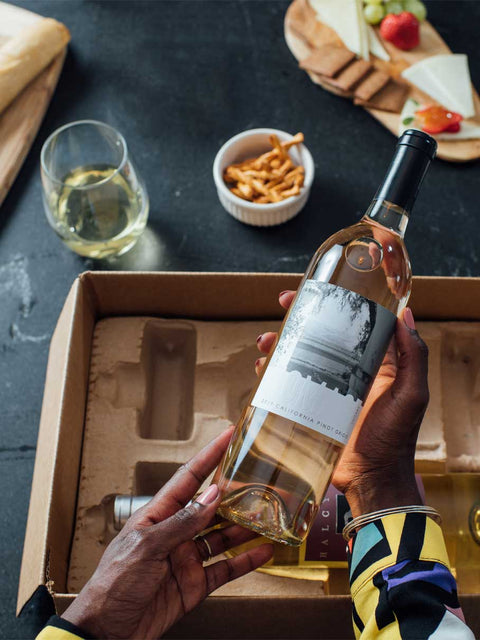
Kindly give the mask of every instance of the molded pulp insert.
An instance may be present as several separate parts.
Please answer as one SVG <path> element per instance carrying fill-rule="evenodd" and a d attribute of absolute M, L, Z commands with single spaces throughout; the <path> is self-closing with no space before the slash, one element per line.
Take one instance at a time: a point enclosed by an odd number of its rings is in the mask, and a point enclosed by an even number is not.
<path fill-rule="evenodd" d="M 217 414 L 226 418 L 232 423 L 236 422 L 245 407 L 257 380 L 255 372 L 254 364 L 259 355 L 256 345 L 243 346 L 237 351 L 226 358 L 218 361 L 211 359 L 206 362 L 199 363 L 196 370 L 195 389 L 195 411 L 201 414 Z M 220 334 L 219 339 L 224 339 Z"/>
<path fill-rule="evenodd" d="M 97 547 L 106 547 L 118 533 L 113 526 L 113 507 L 115 496 L 111 494 L 104 497 L 100 503 L 92 506 L 85 510 L 82 526 L 84 535 L 94 540 Z M 76 577 L 73 574 L 68 579 Z"/>
<path fill-rule="evenodd" d="M 443 404 L 448 460 L 448 469 L 452 471 L 478 471 L 480 467 L 480 332 L 478 322 L 471 325 L 456 323 L 445 331 L 443 345 Z"/>
<path fill-rule="evenodd" d="M 140 424 L 140 436 L 143 438 L 169 440 L 189 440 L 193 427 L 193 405 L 196 357 L 196 330 L 193 324 L 180 321 L 169 322 L 151 320 L 145 326 L 142 347 L 142 362 L 144 366 L 147 387 L 145 408 Z"/>
<path fill-rule="evenodd" d="M 181 465 L 176 463 L 160 462 L 138 462 L 135 466 L 134 495 L 153 496 L 171 478 Z"/>

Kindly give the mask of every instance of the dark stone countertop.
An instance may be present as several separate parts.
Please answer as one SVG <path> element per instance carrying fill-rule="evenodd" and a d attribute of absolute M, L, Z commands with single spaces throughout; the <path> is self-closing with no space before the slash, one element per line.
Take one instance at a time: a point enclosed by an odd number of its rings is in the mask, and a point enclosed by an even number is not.
<path fill-rule="evenodd" d="M 357 221 L 373 195 L 393 152 L 394 137 L 361 109 L 316 87 L 298 68 L 283 40 L 283 18 L 289 2 L 282 0 L 220 0 L 146 1 L 18 0 L 20 6 L 63 21 L 71 30 L 73 39 L 59 85 L 33 148 L 0 212 L 0 311 L 2 428 L 0 438 L 2 489 L 0 500 L 0 637 L 25 638 L 32 634 L 30 622 L 15 622 L 14 609 L 50 336 L 72 281 L 83 270 L 101 268 L 125 269 L 236 271 L 302 271 L 317 246 L 333 231 Z M 79 258 L 64 247 L 48 226 L 42 208 L 39 169 L 39 149 L 49 133 L 64 123 L 86 117 L 106 121 L 123 132 L 146 183 L 151 199 L 149 230 L 137 247 L 123 258 L 99 265 Z M 226 214 L 219 203 L 212 179 L 212 163 L 219 146 L 239 130 L 267 125 L 292 132 L 303 131 L 316 163 L 316 178 L 309 203 L 297 218 L 277 228 L 261 229 L 244 226 Z M 478 208 L 480 164 L 456 165 L 438 161 L 433 166 L 419 198 L 406 240 L 416 274 L 480 276 Z M 480 58 L 476 25 L 480 22 L 480 2 L 447 1 L 427 3 L 432 21 L 454 51 L 469 54 L 473 81 L 480 88 Z"/>

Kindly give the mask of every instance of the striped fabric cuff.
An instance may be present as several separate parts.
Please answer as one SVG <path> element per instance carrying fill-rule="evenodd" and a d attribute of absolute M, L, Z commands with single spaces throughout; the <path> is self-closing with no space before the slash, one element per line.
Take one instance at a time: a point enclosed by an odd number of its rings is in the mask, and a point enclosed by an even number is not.
<path fill-rule="evenodd" d="M 442 531 L 439 525 L 426 515 L 418 513 L 389 515 L 364 527 L 348 542 L 348 552 L 350 583 L 353 597 L 366 581 L 370 580 L 377 573 L 388 567 L 396 565 L 404 561 L 426 560 L 440 563 L 449 568 L 449 563 Z"/>

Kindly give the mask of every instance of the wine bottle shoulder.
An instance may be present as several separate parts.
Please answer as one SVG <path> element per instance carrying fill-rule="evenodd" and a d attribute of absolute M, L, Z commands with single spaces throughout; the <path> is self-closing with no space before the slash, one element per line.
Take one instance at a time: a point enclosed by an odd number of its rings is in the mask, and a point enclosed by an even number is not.
<path fill-rule="evenodd" d="M 397 315 L 407 303 L 411 288 L 411 267 L 409 257 L 402 236 L 372 221 L 363 221 L 343 229 L 329 237 L 316 252 L 307 270 L 305 278 L 330 283 L 355 292 L 383 306 Z"/>

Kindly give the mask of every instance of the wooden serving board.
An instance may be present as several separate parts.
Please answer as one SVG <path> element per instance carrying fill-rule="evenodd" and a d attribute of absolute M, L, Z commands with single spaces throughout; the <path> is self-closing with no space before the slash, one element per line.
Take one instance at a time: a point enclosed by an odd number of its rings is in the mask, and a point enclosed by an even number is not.
<path fill-rule="evenodd" d="M 33 142 L 57 84 L 63 65 L 66 53 L 66 47 L 53 61 L 49 66 L 34 79 L 0 115 L 0 207 L 16 177 Z M 7 39 L 42 17 L 36 14 L 0 1 L 0 47 Z"/>
<path fill-rule="evenodd" d="M 291 52 L 298 61 L 306 58 L 314 49 L 326 44 L 342 42 L 334 30 L 319 22 L 314 11 L 306 0 L 294 0 L 287 11 L 284 24 L 285 40 Z M 404 69 L 424 58 L 440 54 L 450 54 L 451 50 L 429 22 L 425 21 L 421 23 L 420 45 L 411 51 L 402 51 L 382 39 L 382 43 L 392 59 L 388 62 L 372 57 L 372 62 L 377 67 L 388 72 L 393 77 L 398 77 Z M 438 157 L 444 160 L 454 162 L 465 162 L 480 159 L 480 139 L 475 140 L 438 141 Z M 400 114 L 367 108 L 369 113 L 397 137 L 400 125 Z M 409 96 L 421 103 L 431 104 L 434 100 L 410 84 Z M 321 77 L 314 73 L 308 72 L 311 80 L 328 91 L 341 94 L 322 82 Z M 476 110 L 474 121 L 480 125 L 480 98 L 474 89 L 474 102 Z"/>

